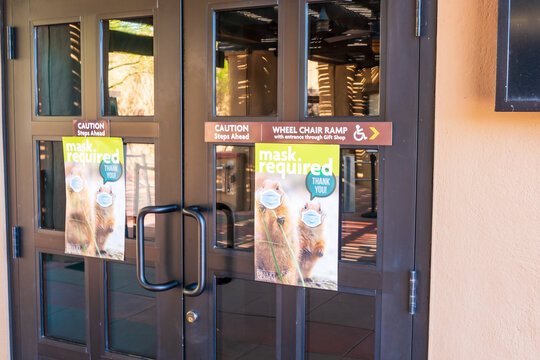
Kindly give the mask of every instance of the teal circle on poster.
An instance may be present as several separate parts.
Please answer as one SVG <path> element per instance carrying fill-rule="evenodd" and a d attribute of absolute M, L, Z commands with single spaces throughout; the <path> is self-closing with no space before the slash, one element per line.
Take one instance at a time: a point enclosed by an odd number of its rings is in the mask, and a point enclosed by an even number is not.
<path fill-rule="evenodd" d="M 122 174 L 122 164 L 118 163 L 111 163 L 103 161 L 100 164 L 100 175 L 102 176 L 104 183 L 117 181 L 121 176 Z"/>
<path fill-rule="evenodd" d="M 336 180 L 334 175 L 325 175 L 321 174 L 319 175 L 315 175 L 310 172 L 306 177 L 306 187 L 310 194 L 312 200 L 316 197 L 327 197 L 332 194 L 336 187 Z"/>

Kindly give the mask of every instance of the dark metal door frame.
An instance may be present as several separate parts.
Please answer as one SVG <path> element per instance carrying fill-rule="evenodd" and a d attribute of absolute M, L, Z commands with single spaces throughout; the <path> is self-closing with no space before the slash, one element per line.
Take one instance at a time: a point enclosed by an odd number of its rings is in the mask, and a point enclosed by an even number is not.
<path fill-rule="evenodd" d="M 419 39 L 420 58 L 419 69 L 419 82 L 418 149 L 416 197 L 416 212 L 414 260 L 414 266 L 418 273 L 419 279 L 419 286 L 417 296 L 418 305 L 417 312 L 413 318 L 412 359 L 428 359 L 428 344 L 430 287 L 431 249 L 432 219 L 433 180 L 434 148 L 435 89 L 436 59 L 437 9 L 437 0 L 422 0 L 423 12 L 420 21 L 422 28 L 422 35 Z"/>

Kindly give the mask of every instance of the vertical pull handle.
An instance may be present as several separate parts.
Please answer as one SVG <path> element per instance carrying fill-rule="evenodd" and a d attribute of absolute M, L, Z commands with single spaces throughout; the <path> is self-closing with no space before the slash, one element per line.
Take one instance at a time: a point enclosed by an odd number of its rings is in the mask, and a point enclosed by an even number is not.
<path fill-rule="evenodd" d="M 227 220 L 227 238 L 226 247 L 229 248 L 234 248 L 234 226 L 235 224 L 234 213 L 230 206 L 224 203 L 218 202 L 216 204 L 216 209 L 217 211 L 221 211 L 226 214 L 225 215 Z"/>
<path fill-rule="evenodd" d="M 198 259 L 198 270 L 197 283 L 185 286 L 183 291 L 185 295 L 193 297 L 199 296 L 204 291 L 206 276 L 206 225 L 204 215 L 203 217 L 201 208 L 197 206 L 190 206 L 182 210 L 183 213 L 195 219 L 198 224 L 198 236 L 199 240 Z"/>
<path fill-rule="evenodd" d="M 143 288 L 150 291 L 165 291 L 180 285 L 178 281 L 174 280 L 161 284 L 151 284 L 146 278 L 144 264 L 145 257 L 144 252 L 144 219 L 146 215 L 151 213 L 158 214 L 180 211 L 180 206 L 173 204 L 174 205 L 158 206 L 147 206 L 140 210 L 137 216 L 136 247 L 136 268 L 138 281 Z"/>

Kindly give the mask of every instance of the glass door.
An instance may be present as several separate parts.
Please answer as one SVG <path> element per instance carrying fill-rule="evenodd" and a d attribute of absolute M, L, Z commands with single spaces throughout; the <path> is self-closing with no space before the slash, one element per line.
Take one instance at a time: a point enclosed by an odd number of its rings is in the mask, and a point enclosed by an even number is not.
<path fill-rule="evenodd" d="M 181 142 L 180 3 L 174 1 L 139 0 L 126 2 L 96 1 L 26 1 L 7 1 L 7 23 L 17 30 L 17 57 L 7 63 L 7 101 L 10 142 L 10 225 L 21 227 L 21 257 L 12 261 L 12 286 L 14 359 L 128 359 L 137 358 L 160 359 L 180 359 L 182 355 L 183 320 L 182 305 L 182 289 L 178 286 L 164 292 L 153 292 L 142 288 L 137 281 L 136 215 L 143 207 L 159 204 L 180 204 L 182 187 L 181 166 L 182 147 Z M 125 238 L 125 261 L 109 260 L 65 254 L 66 222 L 66 185 L 61 137 L 73 135 L 73 120 L 110 120 L 110 135 L 123 138 L 126 189 Z M 149 283 L 163 283 L 182 280 L 181 213 L 177 212 L 146 216 L 144 226 L 144 270 Z M 100 254 L 113 251 L 104 247 Z"/>
<path fill-rule="evenodd" d="M 200 296 L 185 299 L 185 311 L 198 316 L 185 324 L 185 351 L 187 358 L 245 359 L 404 359 L 412 357 L 412 317 L 408 312 L 409 270 L 413 268 L 417 156 L 419 48 L 414 32 L 414 1 L 355 0 L 349 1 L 205 1 L 185 0 L 184 5 L 184 205 L 197 205 L 206 219 L 206 287 Z M 209 122 L 341 122 L 384 121 L 393 123 L 393 146 L 340 146 L 340 211 L 329 215 L 339 224 L 338 271 L 338 291 L 328 291 L 323 286 L 305 288 L 254 281 L 254 215 L 257 210 L 254 194 L 261 185 L 255 182 L 254 143 L 204 143 L 205 124 Z M 186 219 L 184 231 L 184 254 L 196 254 L 199 243 L 196 223 Z M 199 260 L 196 256 L 185 256 L 185 276 L 188 281 L 196 279 Z M 310 248 L 305 244 L 305 254 L 323 254 L 324 248 Z"/>

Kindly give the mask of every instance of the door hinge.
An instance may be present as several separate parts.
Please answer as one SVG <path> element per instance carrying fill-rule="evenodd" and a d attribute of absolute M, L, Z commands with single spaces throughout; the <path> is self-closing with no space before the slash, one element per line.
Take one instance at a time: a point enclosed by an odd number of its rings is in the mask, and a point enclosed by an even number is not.
<path fill-rule="evenodd" d="M 422 0 L 416 0 L 416 19 L 415 36 L 417 37 L 421 37 L 422 35 Z"/>
<path fill-rule="evenodd" d="M 415 315 L 416 311 L 417 302 L 416 301 L 417 286 L 418 282 L 417 277 L 417 271 L 415 270 L 410 270 L 409 273 L 409 314 L 411 315 Z"/>
<path fill-rule="evenodd" d="M 11 60 L 16 59 L 16 28 L 8 25 L 7 30 L 7 40 L 8 52 L 7 50 L 8 55 L 8 59 Z"/>
<path fill-rule="evenodd" d="M 17 226 L 13 226 L 12 229 L 12 255 L 14 259 L 20 258 L 21 256 L 21 239 L 20 241 L 21 235 L 21 227 Z"/>

